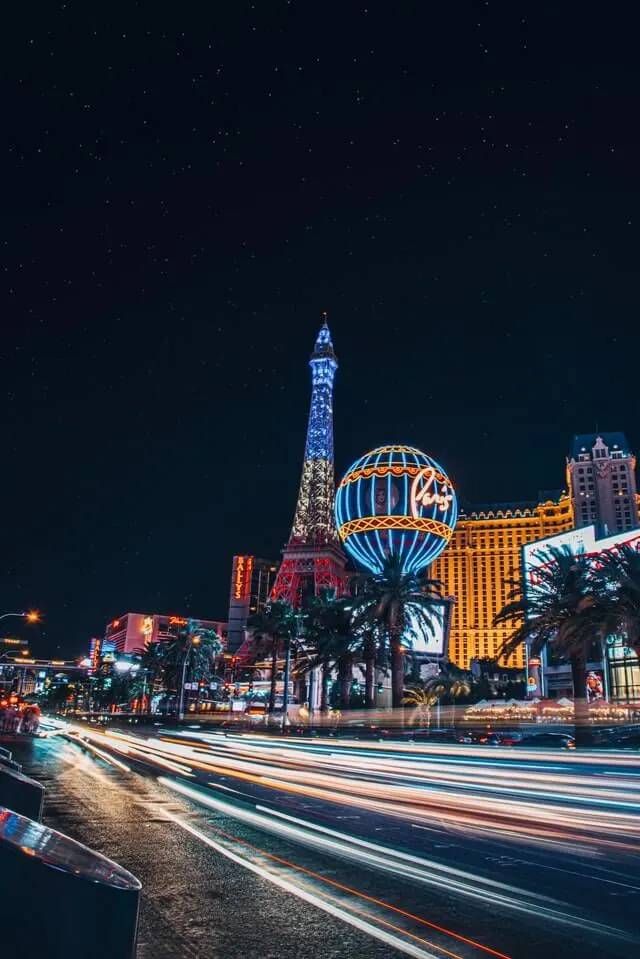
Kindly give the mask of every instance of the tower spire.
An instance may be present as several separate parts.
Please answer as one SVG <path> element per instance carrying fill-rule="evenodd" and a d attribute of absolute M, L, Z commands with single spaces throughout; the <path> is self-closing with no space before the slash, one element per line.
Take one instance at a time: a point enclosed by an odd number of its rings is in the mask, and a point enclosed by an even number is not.
<path fill-rule="evenodd" d="M 290 541 L 321 542 L 337 541 L 333 507 L 335 489 L 333 435 L 333 383 L 338 364 L 325 315 L 324 322 L 317 336 L 313 352 L 309 361 L 312 374 L 312 391 L 302 475 Z"/>
<path fill-rule="evenodd" d="M 333 383 L 338 366 L 325 311 L 309 362 L 312 378 L 312 390 L 302 474 L 290 538 L 283 552 L 283 560 L 273 591 L 274 598 L 284 599 L 296 606 L 300 602 L 304 589 L 313 585 L 315 593 L 322 587 L 331 586 L 340 591 L 344 575 L 345 558 L 339 544 L 334 517 L 334 502 L 335 488 L 333 434 Z"/>

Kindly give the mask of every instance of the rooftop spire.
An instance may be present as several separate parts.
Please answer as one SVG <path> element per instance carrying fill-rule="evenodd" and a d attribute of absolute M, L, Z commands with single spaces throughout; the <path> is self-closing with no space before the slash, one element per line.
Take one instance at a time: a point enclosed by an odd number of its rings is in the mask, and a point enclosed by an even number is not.
<path fill-rule="evenodd" d="M 315 342 L 314 351 L 311 357 L 311 363 L 315 360 L 330 358 L 334 361 L 337 368 L 337 359 L 334 352 L 331 336 L 327 321 L 327 312 L 323 311 L 321 315 L 323 319 L 323 323 L 319 331 Z"/>

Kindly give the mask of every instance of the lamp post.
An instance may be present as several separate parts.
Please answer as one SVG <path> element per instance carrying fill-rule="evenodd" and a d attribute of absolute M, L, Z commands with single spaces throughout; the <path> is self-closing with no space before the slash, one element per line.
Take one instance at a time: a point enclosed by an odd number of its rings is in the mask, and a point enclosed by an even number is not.
<path fill-rule="evenodd" d="M 10 650 L 0 654 L 0 660 L 4 658 L 13 654 L 15 656 L 15 650 Z M 31 652 L 27 649 L 21 650 L 21 654 L 25 656 L 29 656 Z M 13 663 L 18 663 L 21 661 L 15 658 Z"/>
<path fill-rule="evenodd" d="M 22 664 L 22 670 L 19 674 L 18 679 L 18 696 L 22 692 L 24 673 L 27 664 Z M 0 654 L 0 661 L 9 656 L 14 651 L 10 650 Z M 16 666 L 20 667 L 21 661 L 15 658 L 10 662 L 14 669 Z M 27 649 L 23 649 L 20 653 L 24 656 L 29 656 L 30 651 Z M 4 667 L 8 663 L 2 663 L 0 668 L 2 668 L 2 674 L 4 677 Z M 13 682 L 13 679 L 6 682 Z"/>
<path fill-rule="evenodd" d="M 17 617 L 26 619 L 30 623 L 40 622 L 40 614 L 34 610 L 35 611 L 12 612 L 8 612 L 0 615 L 0 620 L 10 617 Z"/>
<path fill-rule="evenodd" d="M 290 634 L 285 637 L 285 659 L 284 678 L 283 701 L 282 732 L 289 724 L 288 714 L 289 696 L 289 686 L 291 666 L 291 650 L 292 638 Z M 295 615 L 296 633 L 295 641 L 297 642 L 301 631 L 302 615 Z"/>
<path fill-rule="evenodd" d="M 181 722 L 184 718 L 184 690 L 186 678 L 187 665 L 191 649 L 193 645 L 199 645 L 201 638 L 197 634 L 189 638 L 183 662 L 180 689 L 178 718 Z"/>
<path fill-rule="evenodd" d="M 14 612 L 7 612 L 3 614 L 0 614 L 0 620 L 11 617 L 15 617 L 24 619 L 29 623 L 35 623 L 40 621 L 40 616 L 39 612 L 35 610 L 30 611 Z M 0 655 L 0 660 L 7 656 L 12 651 L 8 651 Z M 29 655 L 29 650 L 22 650 L 22 655 Z"/>

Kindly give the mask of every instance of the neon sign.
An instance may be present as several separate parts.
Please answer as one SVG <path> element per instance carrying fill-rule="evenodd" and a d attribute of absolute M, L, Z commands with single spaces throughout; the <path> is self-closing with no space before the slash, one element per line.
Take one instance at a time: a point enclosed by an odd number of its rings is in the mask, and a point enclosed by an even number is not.
<path fill-rule="evenodd" d="M 426 567 L 439 555 L 451 538 L 457 517 L 456 492 L 447 475 L 435 460 L 416 448 L 395 445 L 376 448 L 355 461 L 338 486 L 335 501 L 336 528 L 343 545 L 357 563 L 373 572 L 380 572 L 390 554 L 399 555 L 404 572 L 416 572 Z"/>
<path fill-rule="evenodd" d="M 436 477 L 436 472 L 433 467 L 429 466 L 420 471 L 415 477 L 412 483 L 410 503 L 411 513 L 414 518 L 420 517 L 420 507 L 437 506 L 442 512 L 446 512 L 453 500 L 453 494 L 447 491 L 451 488 L 443 482 L 439 491 Z M 424 483 L 420 488 L 420 482 Z"/>
<path fill-rule="evenodd" d="M 94 672 L 99 668 L 100 662 L 100 657 L 102 646 L 102 640 L 99 638 L 95 638 L 93 641 L 92 659 L 91 664 L 92 666 L 91 671 Z"/>
<path fill-rule="evenodd" d="M 171 616 L 169 619 L 169 625 L 175 625 L 182 626 L 187 625 L 188 621 L 186 618 L 175 616 Z"/>
<path fill-rule="evenodd" d="M 251 588 L 251 581 L 253 560 L 253 556 L 236 556 L 236 561 L 233 584 L 233 598 L 236 600 L 248 599 Z"/>
<path fill-rule="evenodd" d="M 142 632 L 144 636 L 148 639 L 151 635 L 153 631 L 153 621 L 152 617 L 148 616 L 144 618 L 142 626 Z"/>

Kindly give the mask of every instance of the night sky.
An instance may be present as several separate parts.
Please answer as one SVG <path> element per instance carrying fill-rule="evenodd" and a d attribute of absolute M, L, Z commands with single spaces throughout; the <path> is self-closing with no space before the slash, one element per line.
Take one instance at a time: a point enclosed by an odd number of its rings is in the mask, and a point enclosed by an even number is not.
<path fill-rule="evenodd" d="M 290 529 L 302 460 L 310 384 L 307 360 L 325 308 L 340 362 L 334 397 L 337 472 L 369 448 L 392 441 L 418 445 L 444 464 L 463 500 L 484 502 L 534 499 L 539 488 L 561 488 L 571 434 L 619 428 L 640 448 L 637 387 L 640 227 L 638 125 L 639 82 L 635 31 L 610 10 L 574 3 L 397 3 L 296 0 L 161 5 L 128 2 L 15 5 L 3 31 L 2 215 L 0 223 L 3 310 L 0 393 L 3 449 L 2 610 L 40 607 L 46 619 L 33 648 L 39 655 L 78 655 L 109 619 L 128 610 L 226 618 L 232 553 L 245 551 L 276 559 Z"/>

